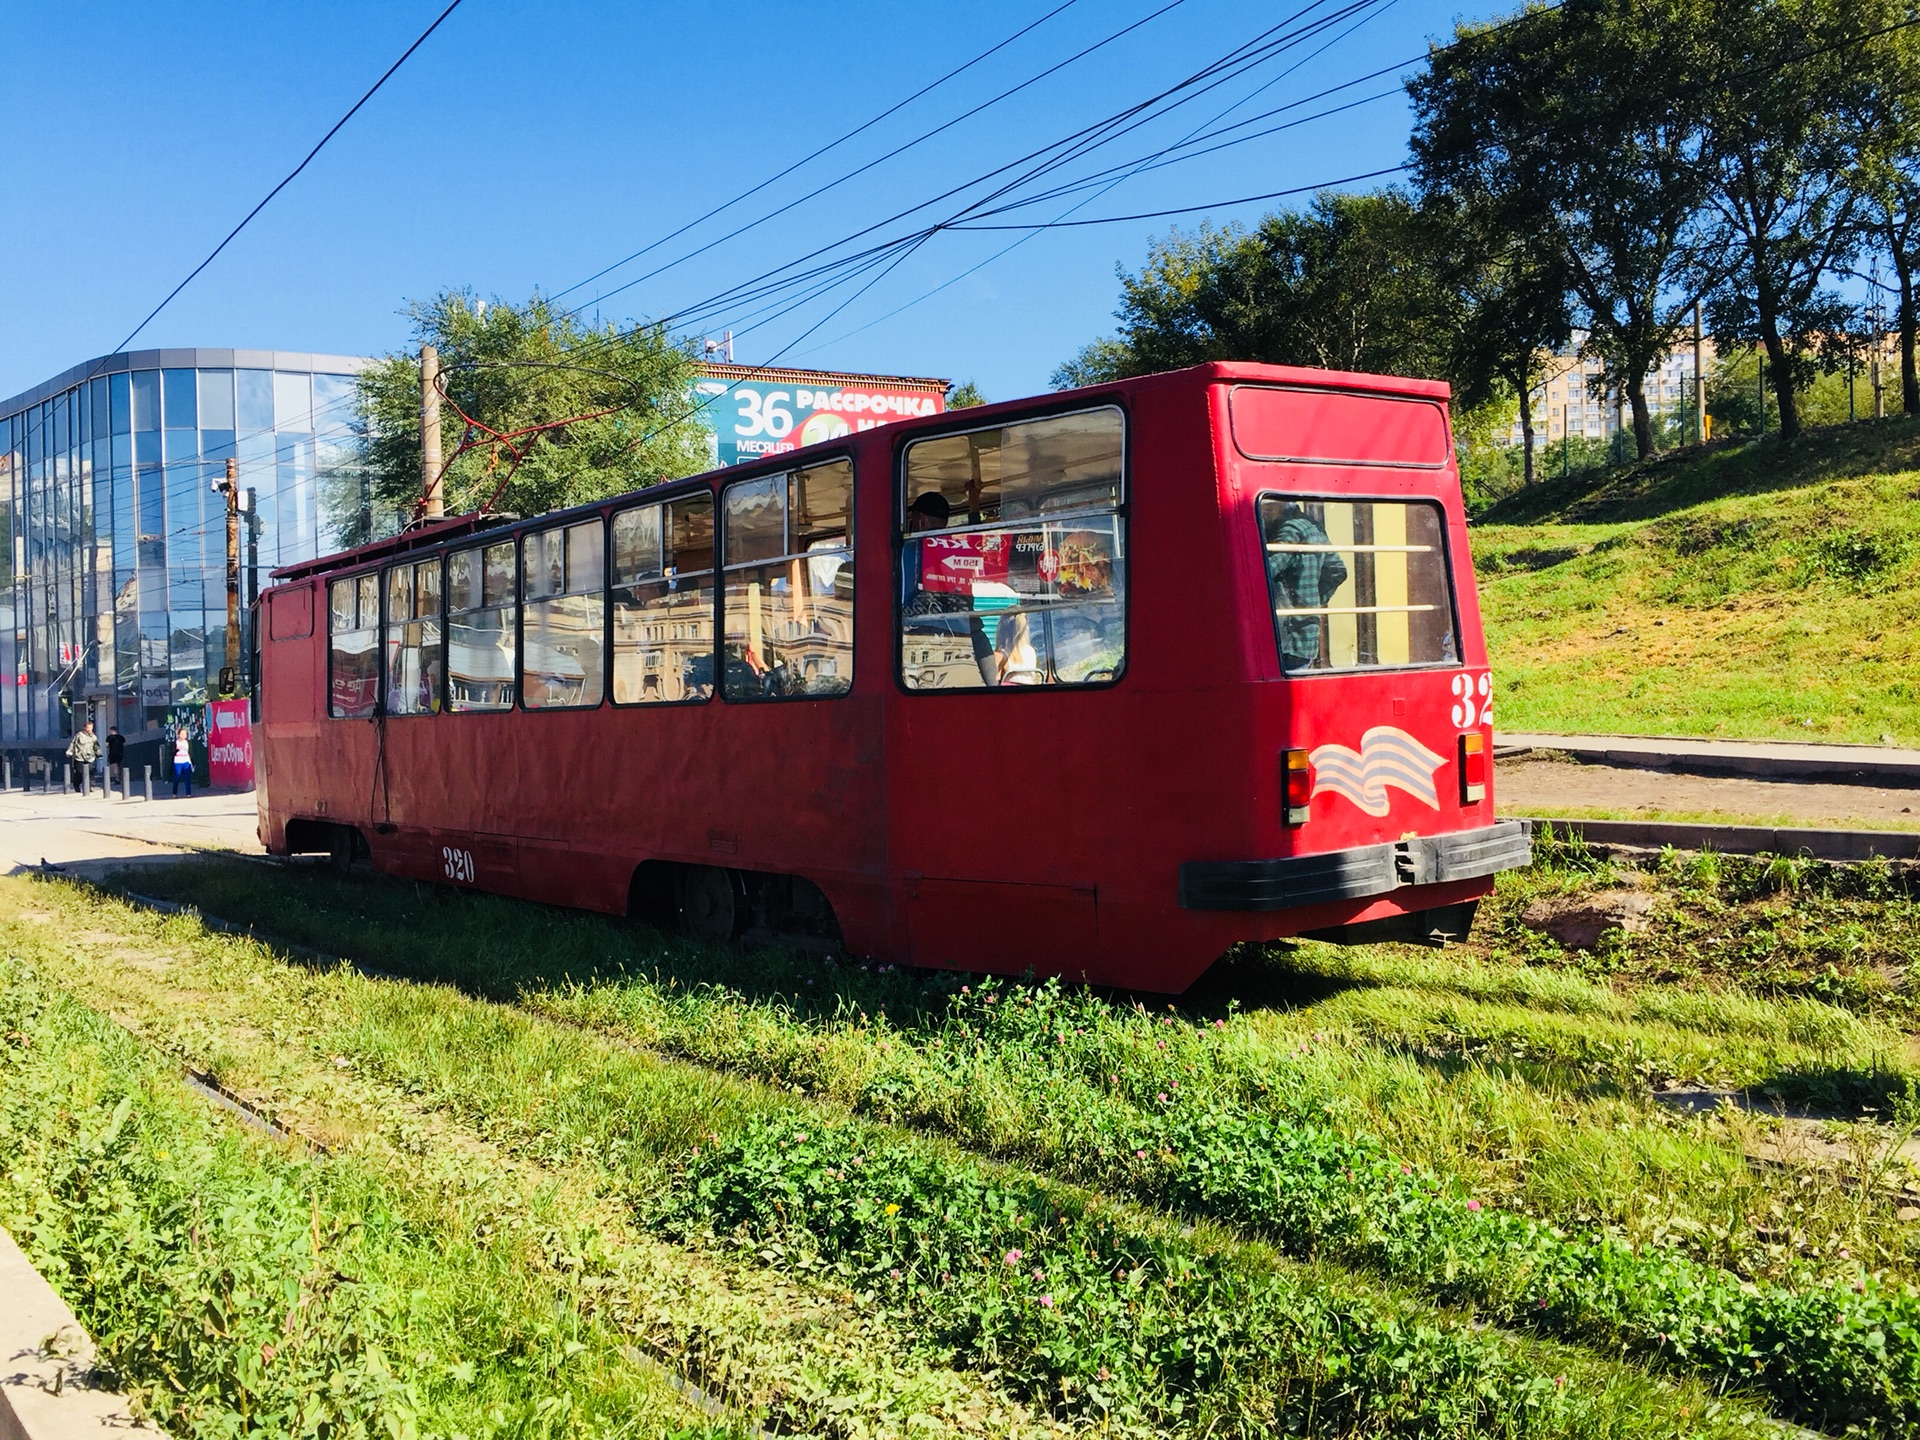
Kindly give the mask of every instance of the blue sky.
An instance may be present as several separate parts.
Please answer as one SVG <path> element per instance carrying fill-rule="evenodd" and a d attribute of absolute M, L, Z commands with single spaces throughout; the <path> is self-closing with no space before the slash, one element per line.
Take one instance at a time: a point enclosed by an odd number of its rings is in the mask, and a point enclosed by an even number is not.
<path fill-rule="evenodd" d="M 402 303 L 451 285 L 512 299 L 561 291 L 775 173 L 1044 14 L 1061 0 L 977 0 L 969 5 L 465 3 L 294 183 L 134 342 L 377 354 L 406 344 Z M 294 163 L 430 20 L 445 0 L 353 4 L 39 5 L 0 0 L 0 51 L 10 58 L 1 98 L 0 397 L 112 348 Z M 973 379 L 991 399 L 1037 392 L 1060 361 L 1112 326 L 1116 263 L 1137 267 L 1152 236 L 1202 215 L 1047 231 L 992 260 L 1018 233 L 939 234 L 830 318 L 867 277 L 756 329 L 745 305 L 700 327 L 738 330 L 737 359 Z M 1298 6 L 1182 0 L 1128 35 L 929 141 L 749 232 L 600 303 L 600 313 L 622 319 L 666 316 L 1146 98 L 1294 13 Z M 1306 185 L 1393 166 L 1406 158 L 1407 106 L 1400 95 L 1023 213 L 1023 219 L 1133 214 Z M 567 296 L 577 304 L 797 197 L 1166 6 L 1170 0 L 1078 0 L 1024 37 L 852 141 L 607 279 Z M 1417 55 L 1466 11 L 1424 0 L 1382 0 L 1078 165 L 1072 176 L 1142 157 L 1239 102 L 1228 123 Z M 1296 116 L 1394 88 L 1391 75 L 1291 113 Z M 1214 222 L 1256 219 L 1269 204 L 1209 209 Z"/>

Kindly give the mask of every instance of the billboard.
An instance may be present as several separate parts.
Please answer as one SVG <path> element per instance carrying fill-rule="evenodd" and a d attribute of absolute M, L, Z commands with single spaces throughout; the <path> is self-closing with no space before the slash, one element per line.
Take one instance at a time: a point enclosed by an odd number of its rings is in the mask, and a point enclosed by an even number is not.
<path fill-rule="evenodd" d="M 254 772 L 249 700 L 241 698 L 216 701 L 207 706 L 207 740 L 210 785 L 217 789 L 251 789 L 254 784 Z"/>
<path fill-rule="evenodd" d="M 939 414 L 945 410 L 945 384 L 940 381 L 886 381 L 879 377 L 756 369 L 708 366 L 694 387 L 703 418 L 714 433 L 714 463 L 728 465 L 793 450 L 900 419 Z"/>

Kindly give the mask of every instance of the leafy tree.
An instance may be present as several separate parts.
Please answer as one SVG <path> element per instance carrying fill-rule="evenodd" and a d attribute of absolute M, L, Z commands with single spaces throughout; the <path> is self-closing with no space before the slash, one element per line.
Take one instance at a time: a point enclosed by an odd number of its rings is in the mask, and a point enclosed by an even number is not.
<path fill-rule="evenodd" d="M 947 393 L 946 402 L 948 410 L 954 410 L 977 407 L 988 403 L 972 379 L 951 385 Z"/>
<path fill-rule="evenodd" d="M 1855 89 L 1860 111 L 1850 118 L 1858 126 L 1863 141 L 1855 184 L 1862 201 L 1861 223 L 1867 241 L 1887 253 L 1895 275 L 1903 409 L 1908 415 L 1920 413 L 1920 373 L 1916 373 L 1916 263 L 1920 249 L 1920 31 L 1903 29 L 1875 37 L 1859 59 L 1863 84 Z M 1895 23 L 1891 13 L 1879 25 Z"/>
<path fill-rule="evenodd" d="M 328 496 L 332 523 L 348 542 L 370 538 L 378 514 L 412 515 L 421 497 L 418 344 L 436 345 L 443 373 L 442 438 L 446 510 L 456 514 L 488 504 L 521 515 L 542 513 L 699 471 L 711 463 L 711 436 L 693 408 L 693 360 L 659 328 L 587 324 L 537 294 L 523 305 L 478 301 L 470 292 L 450 290 L 407 307 L 416 346 L 407 352 L 385 356 L 361 375 L 359 398 L 367 452 L 368 494 L 349 491 Z M 455 455 L 468 429 L 461 413 L 502 434 L 567 421 L 511 441 L 521 458 L 476 433 L 474 446 Z"/>
<path fill-rule="evenodd" d="M 1535 482 L 1535 433 L 1531 393 L 1541 374 L 1546 356 L 1571 338 L 1567 272 L 1560 251 L 1529 223 L 1527 197 L 1478 183 L 1478 178 L 1457 171 L 1452 186 L 1429 188 L 1423 208 L 1437 275 L 1452 292 L 1458 320 L 1449 367 L 1460 412 L 1480 411 L 1497 399 L 1512 399 L 1522 435 L 1521 484 Z"/>
<path fill-rule="evenodd" d="M 1446 374 L 1454 312 L 1452 296 L 1433 270 L 1421 218 L 1404 192 L 1390 190 L 1359 194 L 1322 193 L 1307 209 L 1270 214 L 1252 233 L 1235 227 L 1172 234 L 1154 245 L 1138 274 L 1121 273 L 1120 335 L 1088 346 L 1055 373 L 1055 385 L 1073 385 L 1227 359 L 1432 377 Z"/>
<path fill-rule="evenodd" d="M 1409 85 L 1416 112 L 1414 148 L 1422 184 L 1498 203 L 1493 218 L 1510 240 L 1524 236 L 1538 257 L 1556 253 L 1588 334 L 1587 347 L 1605 360 L 1601 386 L 1624 393 L 1632 410 L 1636 449 L 1644 457 L 1653 451 L 1653 428 L 1644 379 L 1679 337 L 1693 296 L 1686 283 L 1699 269 L 1693 243 L 1704 192 L 1704 126 L 1686 94 L 1700 63 L 1698 0 L 1571 0 L 1556 9 L 1535 5 L 1501 23 L 1460 26 L 1451 44 L 1433 49 L 1427 71 Z"/>
<path fill-rule="evenodd" d="M 1857 243 L 1858 178 L 1862 133 L 1850 117 L 1860 106 L 1848 103 L 1866 72 L 1848 39 L 1870 28 L 1870 0 L 1714 0 L 1712 32 L 1717 83 L 1705 88 L 1700 101 L 1710 125 L 1711 249 L 1732 259 L 1706 290 L 1707 315 L 1718 345 L 1756 344 L 1766 351 L 1782 439 L 1793 440 L 1803 428 L 1797 398 L 1815 377 L 1814 338 L 1844 330 L 1849 307 L 1823 283 Z"/>

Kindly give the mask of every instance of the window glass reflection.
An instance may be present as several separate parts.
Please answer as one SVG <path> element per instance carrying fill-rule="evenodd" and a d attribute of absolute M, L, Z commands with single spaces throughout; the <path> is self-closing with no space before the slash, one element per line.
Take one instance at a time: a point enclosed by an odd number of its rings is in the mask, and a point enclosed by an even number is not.
<path fill-rule="evenodd" d="M 851 525 L 852 465 L 845 459 L 787 474 L 728 485 L 724 493 L 725 535 L 723 694 L 729 700 L 809 698 L 847 694 L 853 679 L 853 557 Z"/>
<path fill-rule="evenodd" d="M 223 370 L 200 370 L 197 375 L 197 392 L 199 412 L 198 423 L 201 429 L 232 430 L 235 426 L 235 413 L 233 371 Z"/>
<path fill-rule="evenodd" d="M 169 430 L 194 429 L 198 426 L 197 413 L 196 378 L 193 370 L 170 369 L 163 372 L 163 403 L 165 428 Z"/>
<path fill-rule="evenodd" d="M 676 703 L 709 699 L 714 687 L 713 585 L 713 500 L 705 493 L 616 513 L 612 525 L 613 699 L 615 704 Z"/>

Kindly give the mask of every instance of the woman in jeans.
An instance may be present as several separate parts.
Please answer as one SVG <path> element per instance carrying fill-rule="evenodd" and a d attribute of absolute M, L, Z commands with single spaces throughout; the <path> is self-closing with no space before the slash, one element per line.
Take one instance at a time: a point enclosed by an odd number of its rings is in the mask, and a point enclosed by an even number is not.
<path fill-rule="evenodd" d="M 172 794 L 177 797 L 184 783 L 188 797 L 192 795 L 193 766 L 188 729 L 183 726 L 177 729 L 173 753 L 173 779 Z"/>

